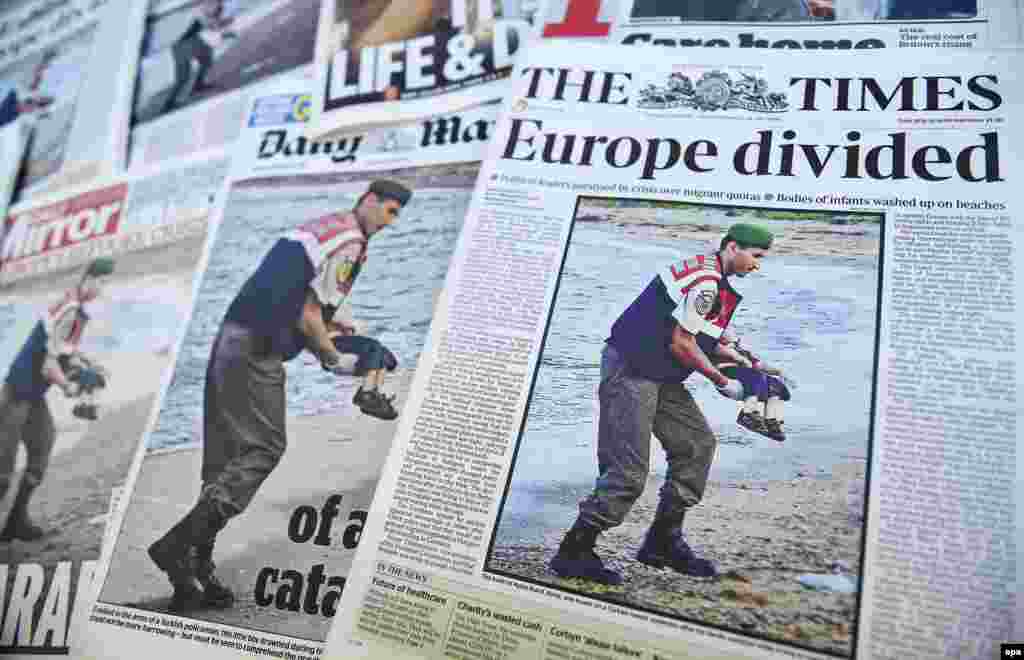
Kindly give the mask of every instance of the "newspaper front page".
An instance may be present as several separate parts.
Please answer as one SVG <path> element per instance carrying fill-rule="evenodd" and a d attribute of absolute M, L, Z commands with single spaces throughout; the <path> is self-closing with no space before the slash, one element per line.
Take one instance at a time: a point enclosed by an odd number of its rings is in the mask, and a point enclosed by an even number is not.
<path fill-rule="evenodd" d="M 540 6 L 536 0 L 373 0 L 365 3 L 352 0 L 322 0 L 320 24 L 317 35 L 316 76 L 309 134 L 321 136 L 369 126 L 403 122 L 451 112 L 500 98 L 505 93 L 514 57 L 534 35 L 533 20 Z"/>
<path fill-rule="evenodd" d="M 0 127 L 0 217 L 6 217 L 7 207 L 11 200 L 29 137 L 30 127 L 28 120 L 15 118 Z M 6 224 L 0 228 L 0 247 L 2 247 L 6 231 Z"/>
<path fill-rule="evenodd" d="M 1013 276 L 1022 238 L 1018 219 L 1020 62 L 1015 55 L 806 56 L 717 52 L 699 59 L 651 49 L 643 59 L 622 47 L 546 41 L 525 54 L 481 173 L 431 331 L 329 640 L 328 657 L 421 658 L 991 658 L 1013 638 L 1021 542 L 1014 484 L 1020 413 L 1019 289 Z"/>
<path fill-rule="evenodd" d="M 193 281 L 203 249 L 213 197 L 228 171 L 225 156 L 214 153 L 168 168 L 102 180 L 93 186 L 13 207 L 6 221 L 11 227 L 0 258 L 0 367 L 4 378 L 0 398 L 0 434 L 3 444 L 0 466 L 0 654 L 17 656 L 66 655 L 79 622 L 87 615 L 94 589 L 94 571 L 105 537 L 112 494 L 126 479 L 162 381 L 169 373 L 170 356 L 191 306 Z M 102 269 L 106 257 L 114 261 Z"/>
<path fill-rule="evenodd" d="M 14 195 L 15 201 L 90 181 L 119 172 L 126 164 L 128 125 L 138 49 L 142 36 L 144 4 L 141 0 L 114 2 L 107 0 L 71 0 L 63 2 L 35 0 L 4 14 L 0 22 L 0 126 L 19 116 L 32 127 L 26 155 Z"/>
<path fill-rule="evenodd" d="M 252 97 L 283 75 L 309 76 L 313 59 L 320 0 L 149 0 L 132 120 L 130 162 L 132 167 L 187 155 L 198 150 L 228 146 L 236 139 Z"/>
<path fill-rule="evenodd" d="M 797 51 L 858 51 L 884 49 L 902 54 L 933 50 L 955 52 L 963 50 L 1018 46 L 1021 36 L 1018 3 L 1014 0 L 730 0 L 720 2 L 675 2 L 671 0 L 621 0 L 621 13 L 613 29 L 611 42 L 635 45 L 646 44 L 685 49 L 734 48 L 761 53 L 772 50 Z"/>
<path fill-rule="evenodd" d="M 367 518 L 367 512 L 409 388 L 498 108 L 496 104 L 411 124 L 318 142 L 302 134 L 309 100 L 301 85 L 281 86 L 255 97 L 238 142 L 216 237 L 171 382 L 146 443 L 145 455 L 125 497 L 123 520 L 111 553 L 104 559 L 99 597 L 79 652 L 88 658 L 121 658 L 127 648 L 145 647 L 150 658 L 178 658 L 184 653 L 206 658 L 268 657 L 314 658 L 320 655 Z M 299 310 L 281 312 L 288 295 L 274 283 L 303 294 L 310 287 L 344 364 L 327 373 L 312 350 L 285 352 L 272 342 L 281 336 L 259 324 L 281 318 L 287 332 L 299 322 Z M 204 567 L 202 601 L 175 587 L 156 558 L 192 546 Z M 307 247 L 334 253 L 314 271 Z M 383 226 L 375 205 L 398 212 Z M 242 364 L 230 356 L 241 349 L 253 351 Z M 258 326 L 260 349 L 245 347 Z"/>

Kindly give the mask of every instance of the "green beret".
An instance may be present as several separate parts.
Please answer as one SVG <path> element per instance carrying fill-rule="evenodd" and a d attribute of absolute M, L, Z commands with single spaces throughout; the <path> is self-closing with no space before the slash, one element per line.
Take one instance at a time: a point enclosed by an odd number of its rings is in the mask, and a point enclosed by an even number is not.
<path fill-rule="evenodd" d="M 412 195 L 412 191 L 403 185 L 395 181 L 387 180 L 375 180 L 369 187 L 368 192 L 373 193 L 381 197 L 389 198 L 394 200 L 404 207 L 408 202 Z"/>
<path fill-rule="evenodd" d="M 95 277 L 108 275 L 113 273 L 115 263 L 113 259 L 109 257 L 101 257 L 92 261 L 87 268 L 85 275 Z"/>
<path fill-rule="evenodd" d="M 755 247 L 764 249 L 768 249 L 772 246 L 773 234 L 768 229 L 759 225 L 755 225 L 746 223 L 739 223 L 731 226 L 726 237 L 735 241 L 746 247 Z"/>

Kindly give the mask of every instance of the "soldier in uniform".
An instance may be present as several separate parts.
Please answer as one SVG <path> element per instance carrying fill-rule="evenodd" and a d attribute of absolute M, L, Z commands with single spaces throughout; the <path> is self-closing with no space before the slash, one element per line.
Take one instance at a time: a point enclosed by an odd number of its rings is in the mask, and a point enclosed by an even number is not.
<path fill-rule="evenodd" d="M 621 584 L 623 576 L 605 565 L 594 551 L 598 534 L 621 523 L 644 488 L 649 470 L 650 442 L 652 431 L 666 451 L 668 470 L 654 519 L 636 558 L 642 563 L 658 568 L 668 566 L 685 575 L 708 577 L 718 575 L 713 562 L 697 556 L 684 540 L 682 529 L 685 512 L 701 500 L 718 441 L 683 381 L 696 371 L 713 382 L 721 394 L 741 402 L 745 397 L 743 384 L 722 374 L 713 363 L 721 358 L 750 367 L 750 361 L 720 340 L 740 302 L 742 296 L 730 285 L 730 276 L 742 277 L 758 269 L 773 240 L 770 232 L 759 226 L 742 223 L 731 226 L 716 253 L 666 265 L 617 319 L 602 351 L 599 397 L 598 453 L 599 473 L 593 493 L 579 504 L 579 516 L 564 538 L 550 566 L 561 577 L 584 578 L 607 584 Z"/>
<path fill-rule="evenodd" d="M 49 307 L 43 319 L 38 322 L 12 364 L 5 382 L 0 390 L 0 499 L 6 494 L 11 485 L 18 446 L 24 444 L 27 455 L 27 464 L 5 525 L 0 534 L 0 541 L 35 540 L 45 536 L 45 531 L 33 523 L 28 514 L 28 505 L 32 494 L 44 477 L 56 435 L 53 417 L 46 400 L 46 393 L 53 384 L 60 387 L 68 398 L 77 396 L 80 386 L 66 377 L 62 364 L 74 358 L 89 318 L 85 306 L 101 295 L 105 276 L 113 272 L 114 262 L 109 258 L 100 258 L 89 264 L 76 287 L 67 291 L 61 299 Z"/>
<path fill-rule="evenodd" d="M 169 609 L 179 611 L 201 607 L 230 607 L 235 596 L 216 578 L 212 559 L 215 537 L 231 518 L 243 512 L 285 451 L 285 363 L 306 349 L 318 357 L 324 370 L 337 374 L 348 373 L 351 368 L 331 340 L 344 328 L 334 320 L 366 259 L 367 240 L 394 221 L 411 196 L 411 191 L 393 180 L 375 180 L 350 212 L 329 215 L 305 224 L 276 242 L 230 305 L 210 352 L 204 392 L 204 444 L 201 493 L 193 509 L 148 549 L 154 563 L 167 574 L 174 590 Z M 389 398 L 373 387 L 360 389 L 354 402 L 365 412 L 387 418 L 394 412 Z"/>

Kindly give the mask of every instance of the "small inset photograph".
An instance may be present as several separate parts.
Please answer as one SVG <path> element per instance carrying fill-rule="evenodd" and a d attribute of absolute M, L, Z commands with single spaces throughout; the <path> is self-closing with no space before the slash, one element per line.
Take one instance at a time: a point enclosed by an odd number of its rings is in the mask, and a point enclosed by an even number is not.
<path fill-rule="evenodd" d="M 580 197 L 513 465 L 484 570 L 489 572 L 735 633 L 851 658 L 853 654 L 861 580 L 867 464 L 870 456 L 884 215 L 607 198 Z"/>
<path fill-rule="evenodd" d="M 369 172 L 254 177 L 232 183 L 190 321 L 134 486 L 99 597 L 101 602 L 319 642 L 326 639 L 379 477 L 395 433 L 478 172 L 477 161 Z"/>
<path fill-rule="evenodd" d="M 71 34 L 59 44 L 41 49 L 0 70 L 0 127 L 20 117 L 32 117 L 31 131 L 12 201 L 16 202 L 31 194 L 61 169 L 68 156 L 66 152 L 77 100 L 90 58 L 97 24 L 90 24 Z"/>
<path fill-rule="evenodd" d="M 745 22 L 772 21 L 882 21 L 886 20 L 967 19 L 977 17 L 977 0 L 733 0 L 726 2 L 677 2 L 673 0 L 634 0 L 630 16 L 634 19 L 675 19 L 685 21 Z"/>

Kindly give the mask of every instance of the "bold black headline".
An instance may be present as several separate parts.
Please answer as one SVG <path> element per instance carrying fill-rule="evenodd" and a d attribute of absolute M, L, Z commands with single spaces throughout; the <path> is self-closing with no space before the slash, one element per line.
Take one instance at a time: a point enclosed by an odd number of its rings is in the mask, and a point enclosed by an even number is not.
<path fill-rule="evenodd" d="M 928 181 L 945 181 L 956 177 L 969 182 L 1002 182 L 999 165 L 999 135 L 995 132 L 979 133 L 980 143 L 953 150 L 938 144 L 910 147 L 907 132 L 889 132 L 886 144 L 862 145 L 860 131 L 847 131 L 841 144 L 796 143 L 797 131 L 787 129 L 781 131 L 757 130 L 755 139 L 740 144 L 729 157 L 734 170 L 741 175 L 795 177 L 809 174 L 817 178 L 836 173 L 843 179 L 903 180 L 914 177 Z M 669 137 L 639 139 L 631 136 L 591 135 L 545 131 L 543 121 L 514 118 L 502 154 L 504 159 L 580 167 L 607 166 L 617 169 L 641 168 L 640 179 L 655 180 L 657 172 L 683 167 L 694 174 L 715 171 L 721 154 L 719 144 L 707 139 L 686 140 Z"/>

